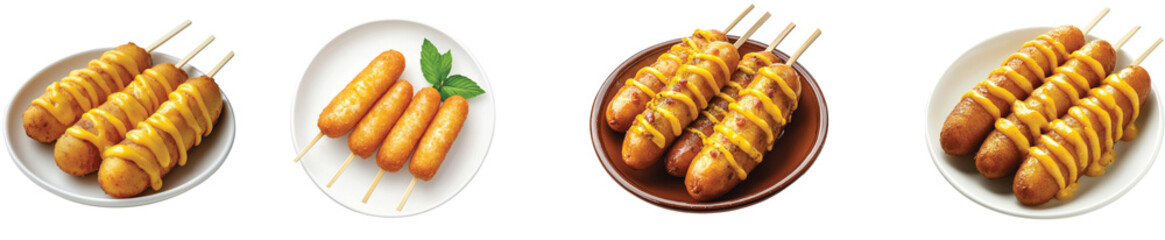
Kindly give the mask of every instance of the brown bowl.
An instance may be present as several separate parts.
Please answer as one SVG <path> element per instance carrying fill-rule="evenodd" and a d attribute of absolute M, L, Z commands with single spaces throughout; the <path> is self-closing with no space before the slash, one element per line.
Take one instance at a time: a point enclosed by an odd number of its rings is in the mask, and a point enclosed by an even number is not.
<path fill-rule="evenodd" d="M 643 170 L 633 170 L 622 161 L 621 151 L 624 134 L 611 129 L 605 122 L 604 110 L 608 103 L 623 85 L 625 80 L 632 77 L 639 69 L 652 63 L 681 39 L 673 39 L 652 46 L 636 54 L 621 64 L 607 79 L 597 94 L 591 112 L 590 126 L 593 145 L 600 162 L 614 180 L 631 193 L 648 202 L 667 208 L 684 211 L 703 212 L 731 210 L 750 205 L 770 197 L 785 188 L 803 174 L 815 160 L 824 145 L 828 122 L 826 103 L 819 87 L 812 76 L 797 62 L 793 68 L 802 76 L 804 89 L 797 110 L 770 152 L 765 155 L 763 161 L 750 173 L 748 178 L 726 194 L 715 200 L 702 202 L 694 200 L 686 191 L 683 178 L 671 176 L 665 170 L 661 161 Z M 761 42 L 749 40 L 739 49 L 742 54 L 763 50 L 766 46 Z M 775 49 L 774 54 L 785 61 L 790 57 L 784 53 Z M 739 37 L 729 36 L 730 43 Z"/>

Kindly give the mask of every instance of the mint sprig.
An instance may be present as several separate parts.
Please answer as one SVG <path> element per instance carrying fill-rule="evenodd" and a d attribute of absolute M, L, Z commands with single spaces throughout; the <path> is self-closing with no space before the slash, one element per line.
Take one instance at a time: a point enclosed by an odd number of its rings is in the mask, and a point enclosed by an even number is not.
<path fill-rule="evenodd" d="M 443 100 L 454 95 L 459 95 L 467 99 L 483 94 L 485 91 L 474 81 L 462 75 L 449 75 L 452 67 L 452 60 L 451 49 L 442 54 L 426 37 L 423 42 L 421 54 L 421 66 L 423 74 L 426 80 L 440 93 Z"/>

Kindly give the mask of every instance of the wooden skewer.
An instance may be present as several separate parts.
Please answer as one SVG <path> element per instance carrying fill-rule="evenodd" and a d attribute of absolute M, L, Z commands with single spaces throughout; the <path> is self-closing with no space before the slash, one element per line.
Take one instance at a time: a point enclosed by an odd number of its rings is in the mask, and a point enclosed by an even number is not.
<path fill-rule="evenodd" d="M 180 24 L 165 35 L 151 44 L 146 48 L 146 52 L 151 52 L 161 45 L 162 45 L 191 24 L 191 20 L 186 20 Z"/>
<path fill-rule="evenodd" d="M 752 34 L 769 18 L 771 14 L 767 11 L 747 32 L 738 39 L 734 45 L 735 48 L 739 48 L 743 43 L 748 41 Z"/>
<path fill-rule="evenodd" d="M 307 152 L 309 150 L 324 136 L 324 133 L 320 132 L 298 153 L 298 154 L 294 159 L 293 161 L 297 163 L 301 160 L 301 159 Z"/>
<path fill-rule="evenodd" d="M 356 155 L 355 153 L 351 153 L 339 169 L 334 175 L 333 177 L 325 187 L 330 188 L 338 178 L 346 169 L 355 157 Z"/>
<path fill-rule="evenodd" d="M 1140 28 L 1138 24 L 1119 40 L 1115 46 L 1115 50 L 1119 50 Z"/>
<path fill-rule="evenodd" d="M 186 63 L 200 52 L 207 46 L 215 39 L 213 35 L 212 35 L 208 37 L 208 38 L 192 51 L 185 56 L 176 66 L 178 68 L 182 68 Z"/>
<path fill-rule="evenodd" d="M 410 196 L 415 186 L 418 181 L 418 178 L 414 177 L 411 181 L 406 191 L 403 196 L 401 201 L 398 205 L 396 209 L 399 213 L 403 208 Z"/>
<path fill-rule="evenodd" d="M 368 200 L 371 195 L 377 186 L 380 180 L 384 174 L 386 170 L 381 169 L 377 174 L 372 184 L 369 188 L 362 200 L 363 203 L 367 203 Z"/>
<path fill-rule="evenodd" d="M 785 64 L 792 66 L 795 62 L 812 43 L 818 38 L 821 33 L 821 29 L 816 29 L 814 32 L 803 44 L 790 58 Z"/>
<path fill-rule="evenodd" d="M 1161 44 L 1164 39 L 1160 38 L 1158 38 L 1156 42 L 1149 47 L 1145 52 L 1132 63 L 1132 65 L 1140 65 L 1140 63 L 1146 59 L 1148 55 L 1152 52 Z"/>
<path fill-rule="evenodd" d="M 796 25 L 792 22 L 790 22 L 787 26 L 769 45 L 764 51 L 767 52 L 772 52 L 775 48 L 776 46 L 780 44 L 787 35 L 794 29 Z"/>
<path fill-rule="evenodd" d="M 1095 26 L 1110 10 L 1109 8 L 1104 8 L 1086 27 L 1083 32 L 1086 36 Z"/>
<path fill-rule="evenodd" d="M 725 28 L 724 27 L 724 32 L 726 33 L 730 31 L 734 28 L 734 26 L 754 8 L 754 4 L 751 4 L 741 13 Z"/>
<path fill-rule="evenodd" d="M 212 77 L 230 60 L 232 59 L 234 55 L 233 51 L 230 51 L 214 68 L 207 73 L 207 76 Z"/>

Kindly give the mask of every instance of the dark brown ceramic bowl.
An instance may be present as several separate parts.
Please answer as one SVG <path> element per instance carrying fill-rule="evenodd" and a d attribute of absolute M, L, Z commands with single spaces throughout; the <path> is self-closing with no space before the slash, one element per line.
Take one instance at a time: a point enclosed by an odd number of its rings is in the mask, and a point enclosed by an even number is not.
<path fill-rule="evenodd" d="M 674 39 L 650 47 L 636 54 L 621 64 L 607 79 L 597 94 L 592 107 L 590 125 L 592 141 L 600 162 L 614 180 L 631 193 L 650 203 L 675 210 L 701 212 L 731 210 L 750 205 L 770 197 L 785 188 L 803 174 L 815 160 L 824 145 L 828 122 L 826 103 L 819 87 L 812 76 L 798 63 L 793 66 L 803 78 L 802 86 L 806 86 L 802 92 L 799 107 L 770 152 L 765 155 L 762 163 L 750 173 L 748 178 L 726 194 L 715 200 L 702 202 L 694 200 L 686 191 L 683 178 L 672 176 L 666 173 L 662 161 L 643 170 L 633 170 L 621 160 L 621 151 L 624 134 L 613 130 L 606 124 L 604 113 L 609 102 L 623 85 L 625 80 L 632 77 L 639 69 L 652 63 L 681 39 Z M 750 40 L 740 48 L 740 54 L 763 50 L 766 46 L 760 42 Z M 789 56 L 779 51 L 773 51 L 780 59 L 787 60 Z M 739 37 L 729 36 L 729 41 L 734 41 Z"/>

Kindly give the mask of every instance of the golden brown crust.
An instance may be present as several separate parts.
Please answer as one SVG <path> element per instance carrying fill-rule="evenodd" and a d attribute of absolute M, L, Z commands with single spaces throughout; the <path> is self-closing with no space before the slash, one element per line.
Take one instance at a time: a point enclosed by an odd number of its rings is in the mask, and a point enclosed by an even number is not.
<path fill-rule="evenodd" d="M 648 105 L 653 108 L 664 109 L 672 114 L 677 120 L 679 126 L 675 126 L 664 114 L 653 109 L 646 110 L 641 114 L 649 126 L 658 130 L 664 136 L 664 143 L 662 147 L 652 140 L 657 137 L 648 131 L 637 132 L 633 129 L 627 132 L 623 141 L 622 156 L 625 163 L 633 169 L 644 169 L 657 163 L 665 150 L 681 133 L 674 132 L 675 127 L 681 129 L 685 127 L 696 118 L 690 105 L 673 97 L 664 97 L 653 100 Z M 664 92 L 670 92 L 689 97 L 697 108 L 709 102 L 718 90 L 727 83 L 731 74 L 725 72 L 718 62 L 709 60 L 697 59 L 687 64 L 699 69 L 706 70 L 713 79 L 707 79 L 696 73 L 677 73 L 676 81 L 664 88 Z M 740 57 L 734 46 L 725 42 L 712 42 L 701 52 L 721 59 L 729 71 L 738 64 Z M 700 99 L 694 95 L 693 87 L 703 94 L 706 99 Z M 631 128 L 638 128 L 644 123 L 636 120 Z"/>
<path fill-rule="evenodd" d="M 400 117 L 411 100 L 413 93 L 413 87 L 407 80 L 399 80 L 388 92 L 384 94 L 369 113 L 360 120 L 353 131 L 349 136 L 348 145 L 351 151 L 362 158 L 366 158 L 374 154 L 395 123 Z"/>
<path fill-rule="evenodd" d="M 609 127 L 618 132 L 625 132 L 631 127 L 636 116 L 644 111 L 648 102 L 655 97 L 632 85 L 624 85 L 609 103 L 604 114 Z M 660 57 L 650 66 L 656 69 L 666 77 L 673 77 L 679 66 L 687 62 L 678 63 Z M 666 79 L 659 79 L 653 74 L 644 73 L 636 77 L 636 81 L 657 92 L 664 88 Z M 724 33 L 716 30 L 708 30 L 716 39 L 707 39 L 702 35 L 695 33 L 689 38 L 701 48 L 714 41 L 726 41 L 727 39 Z M 674 46 L 668 52 L 685 61 L 689 55 L 687 51 L 683 51 L 675 46 L 688 47 L 683 41 Z"/>
<path fill-rule="evenodd" d="M 701 114 L 684 132 L 671 147 L 665 157 L 665 168 L 669 174 L 678 177 L 684 177 L 692 161 L 703 146 L 703 140 L 698 134 L 691 132 L 692 130 L 700 132 L 705 136 L 711 135 L 713 131 L 712 127 L 716 124 L 708 115 Z M 756 76 L 756 70 L 767 65 L 762 57 L 773 63 L 784 63 L 778 57 L 770 52 L 759 51 L 754 55 L 742 59 L 737 67 L 751 69 L 752 73 L 742 70 L 736 70 L 730 81 L 735 83 L 742 87 L 748 86 Z M 740 90 L 730 86 L 725 86 L 720 91 L 732 99 L 731 101 L 718 96 L 712 100 L 708 107 L 703 110 L 718 121 L 725 118 L 724 112 L 711 110 L 715 107 L 727 111 L 729 103 L 737 99 Z"/>
<path fill-rule="evenodd" d="M 335 96 L 319 115 L 317 126 L 328 137 L 334 138 L 346 135 L 374 105 L 377 101 L 393 84 L 401 75 L 405 67 L 405 60 L 403 55 L 394 49 L 383 52 L 374 59 L 339 93 Z"/>
<path fill-rule="evenodd" d="M 1018 201 L 1026 205 L 1040 205 L 1049 201 L 1057 195 L 1060 189 L 1054 178 L 1044 166 L 1033 157 L 1029 156 L 1020 167 L 1013 183 L 1013 190 Z M 1145 100 L 1150 90 L 1151 81 L 1147 72 L 1141 66 L 1129 66 L 1116 74 L 1136 91 L 1142 104 Z M 1113 93 L 1116 105 L 1123 109 L 1132 109 L 1133 106 L 1121 92 L 1112 86 L 1106 84 L 1094 89 Z M 1052 138 L 1054 142 L 1064 146 L 1070 153 L 1075 153 L 1078 146 L 1072 144 L 1055 131 L 1051 131 L 1043 135 Z M 1083 124 L 1077 119 L 1069 115 L 1060 119 L 1069 127 L 1076 131 L 1083 131 Z M 1133 111 L 1125 111 L 1119 116 L 1124 122 L 1129 124 Z M 1055 161 L 1062 174 L 1067 172 L 1068 167 L 1059 161 Z M 1104 128 L 1093 128 L 1099 136 L 1110 135 Z M 1088 121 L 1100 122 L 1094 114 L 1088 114 Z M 1039 144 L 1037 148 L 1046 148 L 1045 144 Z M 1082 171 L 1078 174 L 1084 176 L 1086 172 Z"/>
<path fill-rule="evenodd" d="M 409 171 L 415 177 L 427 181 L 431 180 L 437 172 L 439 168 L 460 132 L 466 120 L 469 109 L 466 99 L 458 95 L 455 95 L 445 100 L 420 141 L 409 165 Z"/>
<path fill-rule="evenodd" d="M 999 130 L 993 130 L 975 155 L 975 164 L 981 175 L 992 179 L 1006 177 L 1016 172 L 1026 155 L 1022 149 L 1018 149 L 1014 142 Z M 1064 115 L 1077 99 L 1073 99 L 1068 93 L 1054 84 L 1044 83 L 1040 88 L 1035 89 L 1029 98 L 1024 103 L 1034 109 L 1044 109 L 1043 103 L 1036 96 L 1045 95 L 1054 102 L 1058 116 L 1049 116 L 1048 119 L 1055 119 Z M 1114 69 L 1116 53 L 1110 44 L 1102 40 L 1097 40 L 1091 42 L 1079 51 L 1082 55 L 1091 57 L 1101 64 L 1105 71 L 1099 75 L 1106 75 Z M 1077 73 L 1088 81 L 1089 88 L 1100 85 L 1102 80 L 1089 64 L 1073 59 L 1065 63 L 1061 68 Z M 1028 126 L 1022 123 L 1016 115 L 1013 113 L 1005 118 L 1015 124 L 1024 138 L 1031 144 L 1036 136 L 1031 136 Z M 1075 96 L 1086 97 L 1088 89 L 1084 89 L 1077 86 L 1073 90 L 1078 94 Z"/>
<path fill-rule="evenodd" d="M 431 87 L 426 87 L 417 92 L 402 115 L 397 121 L 377 152 L 377 163 L 380 168 L 392 172 L 398 171 L 403 168 L 414 148 L 423 135 L 428 126 L 437 113 L 441 100 L 439 92 Z"/>
<path fill-rule="evenodd" d="M 945 120 L 940 133 L 940 143 L 945 153 L 957 156 L 967 155 L 975 152 L 988 134 L 994 129 L 993 123 L 997 118 L 969 97 L 963 97 Z M 1010 67 L 1029 81 L 1032 86 L 1038 86 L 1042 84 L 1042 78 L 1052 74 L 1054 66 L 1058 66 L 1069 58 L 1056 51 L 1057 63 L 1052 63 L 1035 46 L 1020 48 L 1019 52 L 1032 57 L 1045 74 L 1040 76 L 1028 69 L 1025 62 L 1017 58 L 1012 58 L 1004 63 L 1004 67 Z M 1083 33 L 1078 29 L 1072 26 L 1062 26 L 1052 30 L 1045 34 L 1061 43 L 1069 53 L 1076 51 L 1084 45 Z M 1003 74 L 990 74 L 986 81 L 990 81 L 1014 94 L 1016 98 L 1021 99 L 1027 98 L 1030 93 L 1019 87 L 1016 82 L 1020 79 L 1013 79 Z M 977 91 L 988 97 L 999 109 L 1001 115 L 1011 114 L 1010 103 L 989 94 L 986 87 L 982 85 L 976 85 L 972 91 Z M 1041 39 L 1035 41 L 1048 42 Z"/>
<path fill-rule="evenodd" d="M 126 198 L 135 196 L 146 190 L 150 185 L 149 175 L 132 161 L 116 157 L 106 157 L 102 162 L 98 174 L 98 180 L 103 190 L 109 195 L 116 198 Z M 202 99 L 206 102 L 211 117 L 212 125 L 216 125 L 220 119 L 224 106 L 219 88 L 213 79 L 204 76 L 187 80 L 185 84 L 189 84 L 198 89 Z M 194 146 L 194 141 L 185 141 L 183 146 L 178 146 L 173 137 L 163 131 L 161 135 L 166 149 L 171 157 L 170 165 L 163 166 L 160 173 L 163 178 L 178 164 L 179 151 L 187 151 Z M 175 126 L 184 139 L 193 139 L 197 133 L 186 124 L 186 119 L 180 116 L 177 110 L 163 108 L 153 114 L 166 114 Z M 154 155 L 144 147 L 127 139 L 120 143 L 141 153 L 149 159 L 155 159 Z M 198 107 L 190 107 L 192 113 L 197 116 L 201 116 L 203 112 Z M 204 117 L 195 117 L 196 121 Z M 198 161 L 198 159 L 191 159 L 191 161 Z"/>
<path fill-rule="evenodd" d="M 31 104 L 22 115 L 23 125 L 27 135 L 35 140 L 44 143 L 49 143 L 58 139 L 66 130 L 70 126 L 79 120 L 82 113 L 88 110 L 83 108 L 75 102 L 70 102 L 69 106 L 73 112 L 78 113 L 73 119 L 66 123 L 62 123 L 41 106 L 35 104 Z M 133 59 L 140 69 L 135 69 L 141 71 L 152 65 L 152 59 L 150 54 L 133 43 L 127 43 L 109 51 L 118 51 Z M 128 71 L 120 67 L 111 68 L 118 72 L 106 72 L 103 68 L 88 66 L 86 68 L 93 70 L 103 77 L 109 87 L 113 88 L 117 84 L 113 80 L 115 75 L 120 76 L 125 79 L 124 84 L 128 85 L 135 76 L 130 75 Z M 104 103 L 108 96 L 102 91 L 96 91 L 98 102 Z M 86 75 L 78 76 L 91 84 L 96 85 L 96 80 L 91 78 Z M 67 95 L 72 99 L 71 93 L 65 91 L 61 94 Z M 47 98 L 47 93 L 42 95 L 38 98 Z M 118 89 L 126 86 L 117 86 Z"/>
<path fill-rule="evenodd" d="M 62 134 L 54 147 L 54 159 L 61 170 L 72 175 L 81 176 L 89 174 L 98 170 L 102 160 L 101 153 L 102 149 L 92 143 L 69 134 Z M 109 126 L 104 129 L 95 129 L 95 124 L 89 119 L 82 118 L 73 125 L 86 131 L 96 133 L 104 130 L 102 136 L 111 143 L 119 142 L 126 137 L 113 127 L 113 123 L 104 118 L 96 118 L 102 125 Z M 170 86 L 176 87 L 188 78 L 186 72 L 169 63 L 163 63 L 151 68 L 163 76 Z M 95 108 L 105 111 L 127 125 L 125 129 L 133 129 L 137 123 L 131 122 L 122 108 L 113 102 L 107 102 Z M 154 97 L 161 100 L 168 99 L 169 91 L 159 84 L 143 85 L 152 88 Z M 136 99 L 146 99 L 150 96 L 138 96 L 133 90 L 139 85 L 132 84 L 121 91 Z M 144 80 L 153 82 L 158 80 L 146 75 L 140 75 Z M 145 111 L 152 113 L 155 109 L 144 103 Z"/>
<path fill-rule="evenodd" d="M 693 161 L 686 175 L 685 185 L 689 195 L 698 201 L 706 201 L 715 199 L 727 193 L 742 181 L 723 153 L 710 145 L 705 145 L 699 154 Z M 762 158 L 774 141 L 769 143 L 763 129 L 738 112 L 732 112 L 719 124 L 735 132 L 739 137 L 760 152 Z M 753 81 L 748 88 L 757 90 L 772 99 L 784 116 L 777 116 L 788 120 L 795 109 L 794 102 L 789 101 L 777 85 L 770 80 Z M 732 155 L 732 159 L 748 174 L 759 164 L 761 159 L 755 159 L 734 143 L 725 135 L 718 132 L 710 136 L 710 140 L 721 144 Z M 776 122 L 773 117 L 763 110 L 762 100 L 750 95 L 741 97 L 738 103 L 744 109 L 748 109 L 769 125 L 770 129 L 775 135 L 779 135 L 784 126 Z M 785 80 L 793 91 L 799 98 L 801 91 L 801 79 L 792 67 L 782 64 L 774 64 L 770 66 L 778 76 Z"/>

